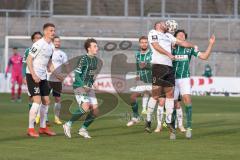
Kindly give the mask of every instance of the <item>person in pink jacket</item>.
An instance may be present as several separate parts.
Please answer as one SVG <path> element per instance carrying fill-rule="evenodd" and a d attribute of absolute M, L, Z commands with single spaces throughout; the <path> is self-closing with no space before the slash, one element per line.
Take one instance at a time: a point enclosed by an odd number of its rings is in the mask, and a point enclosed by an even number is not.
<path fill-rule="evenodd" d="M 23 58 L 18 52 L 16 47 L 14 47 L 13 50 L 13 55 L 9 58 L 8 65 L 6 69 L 5 76 L 6 79 L 7 77 L 7 73 L 10 72 L 11 72 L 11 81 L 12 85 L 11 90 L 11 100 L 14 101 L 16 100 L 21 101 L 22 82 L 23 77 L 22 76 L 22 62 Z M 17 98 L 15 95 L 15 86 L 16 82 L 18 85 L 18 89 Z"/>

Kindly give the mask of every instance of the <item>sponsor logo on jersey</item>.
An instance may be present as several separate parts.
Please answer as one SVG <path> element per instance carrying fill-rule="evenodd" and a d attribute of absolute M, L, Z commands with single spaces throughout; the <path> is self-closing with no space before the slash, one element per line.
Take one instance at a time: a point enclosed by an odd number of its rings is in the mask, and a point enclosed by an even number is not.
<path fill-rule="evenodd" d="M 32 46 L 31 51 L 34 55 L 37 51 L 37 48 L 33 47 Z"/>
<path fill-rule="evenodd" d="M 187 48 L 185 49 L 187 53 L 190 53 L 191 51 L 191 49 Z"/>
<path fill-rule="evenodd" d="M 175 55 L 175 60 L 180 61 L 184 61 L 188 60 L 188 55 Z"/>

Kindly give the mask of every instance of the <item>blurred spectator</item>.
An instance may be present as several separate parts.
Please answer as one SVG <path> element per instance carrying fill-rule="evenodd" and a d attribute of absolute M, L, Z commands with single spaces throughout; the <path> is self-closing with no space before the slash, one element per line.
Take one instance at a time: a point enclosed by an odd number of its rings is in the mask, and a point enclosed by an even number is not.
<path fill-rule="evenodd" d="M 210 65 L 208 63 L 206 66 L 205 64 L 205 69 L 203 75 L 202 76 L 206 77 L 210 78 L 208 77 L 212 77 L 212 70 Z"/>

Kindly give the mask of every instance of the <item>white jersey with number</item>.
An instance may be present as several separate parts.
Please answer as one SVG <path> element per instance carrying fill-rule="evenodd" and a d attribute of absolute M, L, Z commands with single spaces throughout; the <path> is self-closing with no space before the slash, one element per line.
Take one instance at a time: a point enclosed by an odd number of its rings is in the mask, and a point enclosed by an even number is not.
<path fill-rule="evenodd" d="M 172 47 L 172 45 L 176 43 L 176 38 L 172 35 L 169 33 L 165 33 L 159 32 L 155 30 L 151 30 L 148 35 L 148 39 L 152 52 L 153 52 L 152 57 L 152 63 L 155 64 L 160 64 L 165 65 L 172 66 L 172 60 L 167 56 L 161 53 L 160 53 L 153 48 L 152 43 L 157 42 L 158 42 L 161 47 L 170 53 L 171 53 Z"/>
<path fill-rule="evenodd" d="M 44 40 L 44 38 L 41 38 L 41 39 L 34 43 L 31 48 L 29 54 L 30 55 L 33 57 L 33 69 L 38 77 L 42 80 L 45 80 L 47 77 L 47 66 L 49 61 L 52 57 L 53 52 L 54 48 L 54 46 L 52 42 L 49 43 Z M 26 73 L 30 73 L 30 72 L 27 66 L 27 70 Z"/>
<path fill-rule="evenodd" d="M 61 73 L 62 69 L 62 65 L 65 64 L 67 64 L 68 59 L 66 53 L 59 49 L 55 49 L 52 56 L 52 62 L 54 66 L 56 74 L 57 73 Z M 54 76 L 50 73 L 49 75 L 48 73 L 48 78 L 46 78 L 50 81 L 56 82 L 60 82 L 60 80 L 59 80 Z"/>

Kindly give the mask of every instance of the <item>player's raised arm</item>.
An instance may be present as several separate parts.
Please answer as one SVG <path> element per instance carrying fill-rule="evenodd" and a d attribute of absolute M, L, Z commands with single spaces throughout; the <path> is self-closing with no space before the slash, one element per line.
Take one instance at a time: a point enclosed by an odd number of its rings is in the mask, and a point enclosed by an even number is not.
<path fill-rule="evenodd" d="M 167 56 L 171 59 L 175 58 L 174 57 L 170 52 L 163 48 L 159 42 L 159 39 L 158 39 L 160 35 L 158 34 L 161 33 L 166 33 L 164 32 L 168 29 L 166 29 L 165 22 L 160 21 L 162 22 L 156 22 L 154 29 L 155 27 L 155 30 L 151 30 L 149 33 L 148 38 L 148 40 L 154 50 L 156 50 L 159 54 L 163 54 Z M 172 38 L 171 41 L 173 40 Z"/>
<path fill-rule="evenodd" d="M 7 78 L 7 75 L 10 70 L 12 63 L 11 59 L 9 59 L 7 67 L 5 73 L 5 78 Z"/>
<path fill-rule="evenodd" d="M 215 42 L 215 37 L 216 36 L 212 35 L 209 40 L 209 43 L 207 48 L 205 52 L 200 52 L 198 55 L 199 58 L 203 60 L 207 60 L 208 59 L 210 55 Z"/>
<path fill-rule="evenodd" d="M 190 48 L 195 48 L 193 47 L 197 46 L 192 43 L 187 41 L 179 40 L 181 39 L 176 39 L 176 44 L 183 47 Z"/>
<path fill-rule="evenodd" d="M 154 42 L 152 43 L 151 43 L 154 49 L 158 51 L 160 53 L 158 54 L 163 54 L 167 56 L 171 59 L 174 59 L 174 56 L 169 52 L 162 48 L 158 43 L 159 42 Z"/>

